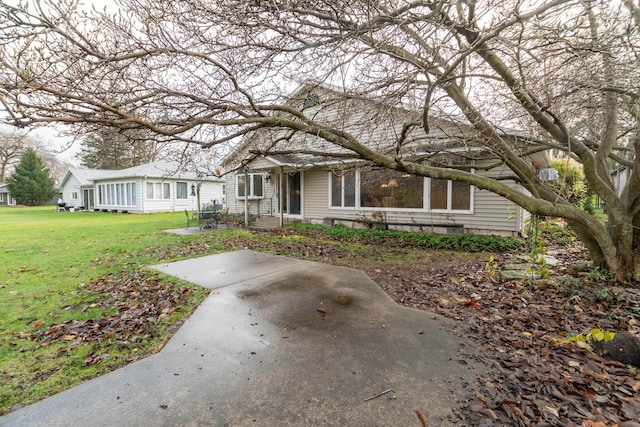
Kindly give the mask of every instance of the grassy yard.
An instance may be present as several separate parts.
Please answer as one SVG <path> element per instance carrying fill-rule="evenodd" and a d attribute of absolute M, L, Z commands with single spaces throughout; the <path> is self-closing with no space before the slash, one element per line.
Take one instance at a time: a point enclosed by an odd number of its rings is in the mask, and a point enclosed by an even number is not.
<path fill-rule="evenodd" d="M 166 233 L 161 230 L 184 226 L 184 212 L 142 215 L 89 212 L 55 213 L 52 206 L 32 208 L 0 208 L 0 341 L 0 414 L 5 413 L 14 405 L 29 403 L 111 370 L 132 360 L 155 351 L 163 345 L 170 330 L 193 310 L 206 295 L 206 291 L 160 275 L 144 267 L 160 262 L 185 257 L 179 249 L 193 237 Z M 52 331 L 51 327 L 73 320 L 83 322 L 92 319 L 109 318 L 117 308 L 110 304 L 98 292 L 90 291 L 90 284 L 106 279 L 116 287 L 122 277 L 136 277 L 141 282 L 153 284 L 153 288 L 184 289 L 178 307 L 158 317 L 157 331 L 152 334 L 132 333 L 125 343 L 116 337 L 88 343 L 73 334 L 54 340 L 44 340 Z M 136 297 L 130 299 L 135 305 Z"/>

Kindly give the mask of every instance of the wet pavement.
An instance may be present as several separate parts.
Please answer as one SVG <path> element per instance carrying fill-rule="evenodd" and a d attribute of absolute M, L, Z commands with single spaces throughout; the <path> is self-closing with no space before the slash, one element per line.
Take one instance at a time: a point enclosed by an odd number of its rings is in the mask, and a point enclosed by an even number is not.
<path fill-rule="evenodd" d="M 214 290 L 160 353 L 1 417 L 0 426 L 409 426 L 422 426 L 414 410 L 423 411 L 432 426 L 465 425 L 454 413 L 475 385 L 475 379 L 485 369 L 461 354 L 472 351 L 462 347 L 462 340 L 447 333 L 451 321 L 430 313 L 398 306 L 362 271 L 248 251 L 238 251 L 154 266 L 158 270 Z M 366 399 L 389 389 L 394 389 L 376 398 Z"/>

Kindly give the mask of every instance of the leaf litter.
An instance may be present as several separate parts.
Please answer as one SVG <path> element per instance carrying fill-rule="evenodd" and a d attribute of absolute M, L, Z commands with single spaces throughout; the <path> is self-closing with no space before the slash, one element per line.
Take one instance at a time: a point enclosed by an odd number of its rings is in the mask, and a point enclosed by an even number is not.
<path fill-rule="evenodd" d="M 157 337 L 160 332 L 159 324 L 166 318 L 176 313 L 188 300 L 193 289 L 186 287 L 173 287 L 156 278 L 147 276 L 143 271 L 123 271 L 97 280 L 81 288 L 93 301 L 82 306 L 69 307 L 85 312 L 98 306 L 106 309 L 107 314 L 100 318 L 83 320 L 72 319 L 62 323 L 37 328 L 30 336 L 41 346 L 45 346 L 56 340 L 68 341 L 73 345 L 95 342 L 112 341 L 122 348 L 130 346 L 145 340 Z M 107 353 L 89 355 L 85 360 L 85 364 L 95 364 L 108 358 Z M 34 326 L 41 326 L 40 321 Z"/>
<path fill-rule="evenodd" d="M 436 313 L 459 321 L 451 332 L 466 339 L 466 357 L 482 362 L 491 369 L 486 376 L 477 379 L 475 390 L 460 413 L 469 426 L 597 426 L 640 427 L 640 368 L 605 359 L 567 338 L 597 328 L 608 331 L 637 331 L 640 326 L 640 290 L 589 280 L 588 273 L 573 269 L 574 264 L 584 263 L 588 256 L 583 248 L 553 247 L 553 242 L 548 242 L 559 262 L 553 268 L 551 280 L 503 280 L 487 266 L 490 254 L 464 254 L 407 247 L 400 248 L 393 242 L 354 247 L 333 242 L 325 235 L 312 234 L 313 240 L 289 239 L 290 232 L 285 229 L 261 233 L 281 238 L 266 245 L 262 238 L 240 242 L 245 248 L 304 258 L 363 270 L 399 304 Z M 494 254 L 499 271 L 505 264 L 523 262 L 522 256 L 515 253 Z"/>
<path fill-rule="evenodd" d="M 477 380 L 474 390 L 459 413 L 468 425 L 627 427 L 640 427 L 640 370 L 636 367 L 604 359 L 567 338 L 597 328 L 609 331 L 637 331 L 640 326 L 640 290 L 589 281 L 586 273 L 572 270 L 572 264 L 584 262 L 587 257 L 584 250 L 557 248 L 555 256 L 561 261 L 554 269 L 552 280 L 501 280 L 487 266 L 488 254 L 461 254 L 449 251 L 424 250 L 407 244 L 399 248 L 396 242 L 344 244 L 318 232 L 280 230 L 255 231 L 256 237 L 221 238 L 214 233 L 202 236 L 201 240 L 166 248 L 154 254 L 159 260 L 210 254 L 214 248 L 227 250 L 248 249 L 362 269 L 399 304 L 436 313 L 457 320 L 451 333 L 466 339 L 466 357 L 475 359 L 490 367 L 490 372 Z M 74 343 L 107 339 L 116 340 L 124 346 L 154 334 L 158 323 L 187 299 L 190 288 L 171 288 L 140 273 L 121 272 L 87 285 L 86 291 L 96 296 L 93 303 L 113 307 L 112 314 L 99 319 L 82 321 L 73 320 L 39 329 L 31 335 L 43 345 L 54 340 L 64 340 Z M 499 269 L 506 264 L 519 261 L 516 253 L 502 253 L 494 257 Z M 85 363 L 99 363 L 106 355 L 93 355 Z M 301 233 L 311 238 L 299 239 Z"/>

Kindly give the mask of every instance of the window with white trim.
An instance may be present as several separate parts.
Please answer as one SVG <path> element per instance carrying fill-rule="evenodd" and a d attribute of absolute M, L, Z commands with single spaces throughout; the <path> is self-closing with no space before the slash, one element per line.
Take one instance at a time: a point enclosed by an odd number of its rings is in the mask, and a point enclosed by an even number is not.
<path fill-rule="evenodd" d="M 188 183 L 186 182 L 177 182 L 176 185 L 176 198 L 179 199 L 187 199 L 188 197 Z"/>
<path fill-rule="evenodd" d="M 135 182 L 131 182 L 127 183 L 101 184 L 98 185 L 98 203 L 102 205 L 119 206 L 135 206 L 136 201 L 135 186 Z"/>
<path fill-rule="evenodd" d="M 252 199 L 264 198 L 264 175 L 260 173 L 249 173 L 247 176 L 249 185 L 247 186 L 245 182 L 245 175 L 243 174 L 236 175 L 236 197 L 242 200 L 245 196 L 245 192 L 248 186 L 247 198 Z"/>
<path fill-rule="evenodd" d="M 370 209 L 391 208 L 397 210 L 421 210 L 425 211 L 471 213 L 473 189 L 471 185 L 460 182 L 427 178 L 388 169 L 372 168 L 362 168 L 357 171 L 341 174 L 329 172 L 329 186 L 330 208 Z"/>
<path fill-rule="evenodd" d="M 170 183 L 166 182 L 146 182 L 146 198 L 149 200 L 155 200 L 170 199 Z"/>
<path fill-rule="evenodd" d="M 355 207 L 356 197 L 356 174 L 354 170 L 343 174 L 330 173 L 331 181 L 330 185 L 331 199 L 331 207 Z"/>
<path fill-rule="evenodd" d="M 360 170 L 360 206 L 363 207 L 413 209 L 422 209 L 424 206 L 424 178 L 419 176 L 409 174 L 390 169 L 372 168 L 364 168 Z"/>
<path fill-rule="evenodd" d="M 471 196 L 472 192 L 470 184 L 455 181 L 430 178 L 429 191 L 430 189 L 429 202 L 429 207 L 431 211 L 456 212 L 454 211 L 465 212 L 471 212 Z"/>

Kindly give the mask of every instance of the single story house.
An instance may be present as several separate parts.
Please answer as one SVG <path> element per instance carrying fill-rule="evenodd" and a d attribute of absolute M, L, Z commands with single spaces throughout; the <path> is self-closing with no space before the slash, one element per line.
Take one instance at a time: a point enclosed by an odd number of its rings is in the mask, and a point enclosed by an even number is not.
<path fill-rule="evenodd" d="M 294 221 L 362 227 L 377 227 L 441 233 L 469 233 L 511 236 L 523 235 L 529 212 L 500 196 L 464 183 L 429 178 L 366 165 L 360 160 L 346 156 L 346 151 L 316 136 L 279 129 L 264 128 L 245 138 L 222 164 L 226 169 L 227 207 L 230 213 L 246 213 L 259 217 L 277 217 L 279 224 Z M 465 120 L 447 117 L 431 117 L 429 133 L 423 131 L 419 114 L 407 108 L 387 105 L 381 101 L 359 98 L 346 98 L 331 87 L 303 85 L 290 96 L 286 103 L 300 109 L 317 123 L 338 127 L 373 149 L 387 154 L 401 149 L 404 156 L 427 162 L 452 165 L 497 179 L 523 191 L 512 171 L 505 166 L 482 168 L 496 163 L 496 158 L 479 144 L 476 132 Z M 529 156 L 532 169 L 551 173 L 548 152 L 540 151 Z M 523 146 L 529 144 L 523 135 L 506 131 L 504 136 Z"/>
<path fill-rule="evenodd" d="M 0 206 L 14 206 L 16 205 L 16 201 L 10 196 L 7 184 L 5 183 L 0 183 Z"/>
<path fill-rule="evenodd" d="M 63 201 L 69 207 L 78 209 L 143 213 L 188 210 L 198 210 L 198 202 L 201 206 L 214 203 L 224 204 L 224 180 L 216 176 L 201 177 L 195 172 L 181 170 L 179 163 L 162 160 L 121 170 L 105 170 L 69 168 L 62 179 L 60 186 Z"/>

